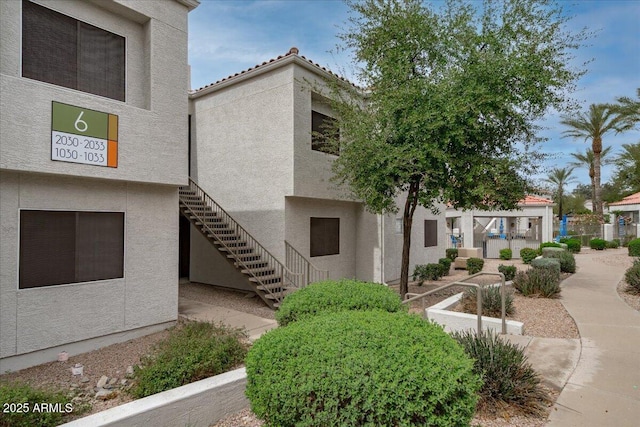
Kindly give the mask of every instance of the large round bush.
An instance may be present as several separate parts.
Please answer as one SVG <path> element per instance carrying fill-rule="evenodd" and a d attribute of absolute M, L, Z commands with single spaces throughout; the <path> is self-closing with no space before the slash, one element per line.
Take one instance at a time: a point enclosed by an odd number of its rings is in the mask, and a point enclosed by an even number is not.
<path fill-rule="evenodd" d="M 481 380 L 473 373 L 473 363 L 458 344 L 438 326 L 406 313 L 391 313 L 376 311 L 348 311 L 318 316 L 270 331 L 255 342 L 246 359 L 247 382 L 246 391 L 252 410 L 270 426 L 360 426 L 367 425 L 390 426 L 457 426 L 468 425 L 474 412 Z"/>
<path fill-rule="evenodd" d="M 640 238 L 638 238 L 630 241 L 629 240 L 628 247 L 628 254 L 629 256 L 640 257 Z"/>
<path fill-rule="evenodd" d="M 402 305 L 399 295 L 384 285 L 347 279 L 336 281 L 330 280 L 314 283 L 285 297 L 275 316 L 281 327 L 295 321 L 312 317 L 318 314 L 329 312 L 338 312 L 346 310 L 365 310 L 378 309 L 390 312 L 405 311 L 407 306 Z"/>

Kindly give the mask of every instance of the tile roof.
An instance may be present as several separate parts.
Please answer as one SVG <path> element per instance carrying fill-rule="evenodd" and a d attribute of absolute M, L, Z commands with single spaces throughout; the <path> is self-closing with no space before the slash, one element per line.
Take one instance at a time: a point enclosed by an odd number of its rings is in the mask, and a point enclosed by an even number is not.
<path fill-rule="evenodd" d="M 526 195 L 524 199 L 520 200 L 518 204 L 521 205 L 552 205 L 554 201 L 541 197 L 529 195 Z"/>
<path fill-rule="evenodd" d="M 216 81 L 216 82 L 206 85 L 197 89 L 191 90 L 190 93 L 193 94 L 219 84 L 227 82 L 251 72 L 261 69 L 270 64 L 273 64 L 284 61 L 292 57 L 295 57 L 300 59 L 318 69 L 318 71 L 322 71 L 356 88 L 361 89 L 356 85 L 343 77 L 340 76 L 328 69 L 299 54 L 299 49 L 296 47 L 291 47 L 287 53 L 263 62 L 252 67 Z"/>
<path fill-rule="evenodd" d="M 636 204 L 640 204 L 640 192 L 634 194 L 632 194 L 624 198 L 620 201 L 607 204 L 609 205 L 607 206 L 616 206 L 623 205 Z"/>

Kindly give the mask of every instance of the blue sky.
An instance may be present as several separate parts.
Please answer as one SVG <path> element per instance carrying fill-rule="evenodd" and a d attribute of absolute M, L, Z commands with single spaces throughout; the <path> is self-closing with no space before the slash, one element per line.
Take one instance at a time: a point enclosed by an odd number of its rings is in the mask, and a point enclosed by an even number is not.
<path fill-rule="evenodd" d="M 298 47 L 301 55 L 342 75 L 350 76 L 351 58 L 346 52 L 336 54 L 337 35 L 348 19 L 348 7 L 338 0 L 201 0 L 201 4 L 189 14 L 189 62 L 191 66 L 191 88 L 198 88 L 286 53 L 292 45 Z M 596 32 L 589 45 L 576 53 L 576 64 L 591 60 L 587 67 L 589 71 L 579 82 L 577 92 L 572 95 L 586 108 L 593 103 L 613 102 L 617 96 L 634 96 L 640 82 L 640 0 L 591 0 L 593 1 L 562 2 L 568 13 L 574 17 L 570 22 L 570 27 L 577 30 L 585 27 Z M 562 127 L 557 113 L 551 111 L 542 124 L 549 128 L 540 134 L 550 140 L 541 147 L 543 151 L 554 154 L 554 159 L 547 162 L 545 167 L 561 167 L 571 160 L 570 153 L 586 150 L 591 143 L 561 137 Z M 613 152 L 617 152 L 622 143 L 636 143 L 640 141 L 640 130 L 629 133 L 605 136 L 604 146 L 613 146 Z M 586 169 L 577 168 L 573 173 L 579 183 L 588 184 L 589 180 Z M 612 176 L 612 166 L 603 166 L 601 181 L 605 182 Z"/>

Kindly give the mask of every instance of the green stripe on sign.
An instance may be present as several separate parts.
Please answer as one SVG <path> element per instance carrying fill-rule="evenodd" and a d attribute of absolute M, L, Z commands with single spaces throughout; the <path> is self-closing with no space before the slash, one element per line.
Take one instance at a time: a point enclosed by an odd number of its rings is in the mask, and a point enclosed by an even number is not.
<path fill-rule="evenodd" d="M 108 114 L 101 112 L 60 103 L 52 101 L 52 131 L 56 131 L 69 133 L 103 139 L 107 139 L 108 131 Z"/>

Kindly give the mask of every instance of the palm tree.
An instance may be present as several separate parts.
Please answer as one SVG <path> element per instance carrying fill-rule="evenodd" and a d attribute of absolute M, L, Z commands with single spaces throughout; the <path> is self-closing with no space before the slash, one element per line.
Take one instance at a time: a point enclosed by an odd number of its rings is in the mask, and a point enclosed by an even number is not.
<path fill-rule="evenodd" d="M 601 171 L 602 139 L 605 134 L 610 131 L 618 131 L 620 130 L 616 127 L 620 121 L 619 117 L 611 106 L 604 104 L 591 104 L 587 114 L 580 112 L 575 116 L 563 116 L 561 122 L 564 125 L 571 128 L 563 132 L 564 136 L 575 138 L 582 138 L 586 141 L 590 139 L 592 143 L 594 178 L 594 199 L 593 201 L 594 211 L 602 220 L 603 216 L 603 209 L 601 189 Z"/>
<path fill-rule="evenodd" d="M 622 144 L 623 151 L 619 153 L 613 162 L 617 167 L 617 171 L 614 177 L 614 183 L 618 183 L 623 186 L 625 191 L 632 191 L 630 192 L 640 191 L 640 142 L 635 144 Z"/>
<path fill-rule="evenodd" d="M 569 168 L 556 168 L 552 169 L 549 175 L 544 181 L 554 185 L 555 189 L 556 200 L 558 204 L 558 218 L 562 220 L 563 212 L 563 208 L 564 190 L 566 185 L 575 182 L 575 177 L 572 177 L 571 175 L 574 168 L 573 167 Z"/>
<path fill-rule="evenodd" d="M 569 163 L 570 166 L 577 167 L 586 166 L 589 172 L 589 176 L 591 181 L 591 189 L 592 187 L 591 198 L 592 202 L 595 203 L 595 179 L 594 154 L 592 148 L 587 148 L 585 153 L 571 153 L 571 156 L 574 157 L 575 161 Z M 602 150 L 601 154 L 600 159 L 601 166 L 612 162 L 608 159 L 606 157 L 609 153 L 611 151 L 611 147 L 607 147 Z"/>
<path fill-rule="evenodd" d="M 611 106 L 611 107 L 616 114 L 619 122 L 619 126 L 618 131 L 621 132 L 633 128 L 638 123 L 640 123 L 640 87 L 637 90 L 637 100 L 634 100 L 629 97 L 620 97 L 616 99 L 617 103 Z"/>

